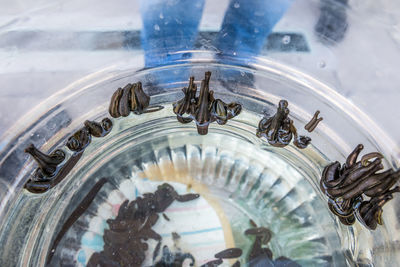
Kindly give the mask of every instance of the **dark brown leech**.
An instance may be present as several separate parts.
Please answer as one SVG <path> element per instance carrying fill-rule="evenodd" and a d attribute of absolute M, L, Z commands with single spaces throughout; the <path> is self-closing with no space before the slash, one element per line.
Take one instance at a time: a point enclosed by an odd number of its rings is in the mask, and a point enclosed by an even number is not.
<path fill-rule="evenodd" d="M 114 93 L 112 96 L 110 103 L 109 109 L 109 113 L 113 118 L 117 118 L 121 116 L 119 113 L 119 105 L 120 99 L 122 95 L 123 91 L 122 88 L 118 88 Z"/>
<path fill-rule="evenodd" d="M 323 119 L 322 117 L 318 118 L 318 115 L 321 113 L 319 112 L 321 111 L 317 110 L 314 115 L 313 117 L 304 127 L 307 131 L 311 133 L 316 128 L 320 121 L 324 120 Z"/>
<path fill-rule="evenodd" d="M 222 259 L 215 259 L 217 260 L 212 260 L 200 266 L 203 267 L 215 267 L 220 265 L 224 262 L 223 261 Z"/>
<path fill-rule="evenodd" d="M 81 129 L 76 132 L 70 137 L 68 139 L 66 145 L 71 151 L 77 152 L 82 151 L 90 144 L 91 140 L 91 136 L 87 127 L 82 127 Z"/>
<path fill-rule="evenodd" d="M 215 254 L 214 256 L 215 258 L 226 259 L 238 258 L 239 257 L 242 255 L 242 249 L 238 248 L 229 248 Z"/>
<path fill-rule="evenodd" d="M 364 148 L 365 147 L 361 144 L 358 144 L 355 149 L 351 152 L 347 158 L 346 163 L 346 167 L 344 168 L 351 168 L 357 161 L 357 159 L 359 155 Z"/>
<path fill-rule="evenodd" d="M 355 214 L 358 220 L 366 227 L 371 230 L 375 230 L 378 224 L 383 225 L 382 216 L 381 218 L 383 212 L 382 207 L 389 201 L 393 198 L 393 193 L 400 192 L 400 187 L 397 186 L 391 190 L 389 190 L 380 196 L 371 198 L 369 201 L 364 201 L 356 212 Z"/>
<path fill-rule="evenodd" d="M 170 218 L 164 213 L 162 213 L 163 216 L 165 220 L 170 221 Z"/>
<path fill-rule="evenodd" d="M 35 177 L 39 179 L 38 180 L 38 181 L 43 180 L 47 180 L 47 178 L 52 176 L 56 173 L 59 166 L 61 162 L 63 162 L 65 158 L 65 154 L 62 150 L 58 149 L 48 155 L 44 153 L 39 150 L 32 144 L 30 144 L 24 151 L 32 156 L 39 166 L 40 173 Z"/>
<path fill-rule="evenodd" d="M 79 218 L 89 207 L 92 202 L 97 194 L 105 183 L 107 182 L 107 178 L 103 178 L 96 182 L 96 183 L 89 192 L 83 199 L 76 208 L 67 219 L 59 232 L 53 242 L 50 251 L 48 252 L 47 259 L 47 264 L 49 264 L 56 250 L 59 243 L 65 234 L 70 228 Z"/>
<path fill-rule="evenodd" d="M 209 91 L 209 83 L 211 75 L 211 72 L 205 72 L 205 79 L 201 83 L 200 92 L 197 104 L 195 113 L 193 114 L 196 122 L 197 129 L 199 134 L 204 135 L 208 133 L 208 128 L 211 118 L 211 111 L 209 108 L 214 100 L 215 100 L 213 96 L 213 91 Z"/>
<path fill-rule="evenodd" d="M 262 245 L 262 237 L 260 236 L 256 236 L 256 238 L 250 251 L 248 258 L 248 262 L 251 262 L 258 258 L 265 256 L 267 256 L 270 261 L 273 257 L 272 251 L 268 248 L 264 248 Z"/>
<path fill-rule="evenodd" d="M 298 136 L 297 131 L 292 121 L 289 117 L 290 112 L 288 108 L 288 102 L 285 100 L 281 100 L 279 103 L 276 114 L 270 118 L 266 113 L 260 121 L 258 127 L 256 135 L 261 138 L 262 137 L 266 138 L 269 144 L 278 147 L 283 147 L 288 145 L 291 141 L 294 135 L 294 145 L 301 149 L 306 148 L 311 141 L 310 137 L 302 136 Z"/>
<path fill-rule="evenodd" d="M 112 129 L 112 122 L 110 119 L 106 118 L 104 118 L 101 123 L 101 124 L 97 122 L 93 121 L 86 120 L 84 123 L 85 126 L 88 130 L 91 135 L 95 137 L 103 137 L 107 135 Z"/>
<path fill-rule="evenodd" d="M 136 88 L 132 89 L 133 90 L 132 92 L 131 99 L 135 98 L 136 100 L 137 105 L 134 107 L 135 106 L 131 106 L 131 110 L 136 114 L 142 114 L 149 105 L 150 101 L 150 98 L 143 90 L 141 81 L 136 83 Z"/>
<path fill-rule="evenodd" d="M 400 170 L 395 171 L 391 169 L 384 172 L 377 174 L 375 174 L 376 177 L 377 175 L 379 180 L 384 181 L 378 185 L 368 189 L 368 190 L 364 191 L 364 194 L 370 197 L 376 197 L 386 192 L 395 185 L 398 180 L 400 180 Z"/>
<path fill-rule="evenodd" d="M 254 220 L 250 219 L 249 222 L 252 227 L 257 228 L 258 227 L 256 223 L 255 224 Z"/>
<path fill-rule="evenodd" d="M 195 111 L 196 95 L 197 87 L 195 83 L 194 85 L 194 77 L 190 77 L 189 84 L 190 85 L 186 88 L 185 86 L 182 90 L 185 95 L 182 99 L 178 101 L 173 104 L 173 110 L 174 112 L 177 116 L 178 121 L 182 123 L 188 123 L 192 121 L 194 119 L 191 117 L 183 117 L 184 114 L 193 114 Z"/>
<path fill-rule="evenodd" d="M 396 171 L 392 169 L 377 173 L 383 168 L 382 161 L 383 156 L 377 152 L 370 153 L 363 156 L 360 161 L 357 161 L 358 156 L 363 148 L 363 144 L 359 144 L 350 154 L 347 158 L 346 163 L 341 166 L 339 162 L 332 163 L 325 168 L 322 174 L 320 185 L 321 189 L 329 198 L 328 202 L 330 210 L 337 216 L 343 224 L 350 225 L 354 223 L 356 217 L 366 227 L 372 230 L 376 229 L 377 224 L 381 223 L 382 206 L 392 198 L 392 193 L 398 189 L 391 189 L 400 178 L 400 170 Z M 363 200 L 364 195 L 372 198 L 368 200 Z"/>
<path fill-rule="evenodd" d="M 200 195 L 198 194 L 189 193 L 189 194 L 175 196 L 177 197 L 175 199 L 180 202 L 185 202 L 190 201 L 196 199 L 200 197 Z"/>
<path fill-rule="evenodd" d="M 127 84 L 122 90 L 122 95 L 119 101 L 118 109 L 118 113 L 123 117 L 127 117 L 129 114 L 131 110 L 130 102 L 131 94 L 131 90 L 132 86 L 131 84 Z"/>
<path fill-rule="evenodd" d="M 245 231 L 245 235 L 252 235 L 260 237 L 262 237 L 262 244 L 267 244 L 270 240 L 272 236 L 272 235 L 271 231 L 267 228 L 263 227 L 257 227 L 259 228 L 254 228 L 248 229 Z"/>
<path fill-rule="evenodd" d="M 153 263 L 155 260 L 159 254 L 161 246 L 161 242 L 160 240 L 157 244 L 153 253 Z"/>
<path fill-rule="evenodd" d="M 209 87 L 211 72 L 205 72 L 205 78 L 201 83 L 200 92 L 198 98 L 196 95 L 197 87 L 194 83 L 194 77 L 190 77 L 189 86 L 182 89 L 185 96 L 173 104 L 173 110 L 177 117 L 177 120 L 182 123 L 188 123 L 195 120 L 198 133 L 204 135 L 208 133 L 209 124 L 216 121 L 220 125 L 226 124 L 228 120 L 236 116 L 240 113 L 242 108 L 240 104 L 236 103 L 231 103 L 227 104 L 219 99 L 215 99 L 213 95 L 214 93 Z"/>

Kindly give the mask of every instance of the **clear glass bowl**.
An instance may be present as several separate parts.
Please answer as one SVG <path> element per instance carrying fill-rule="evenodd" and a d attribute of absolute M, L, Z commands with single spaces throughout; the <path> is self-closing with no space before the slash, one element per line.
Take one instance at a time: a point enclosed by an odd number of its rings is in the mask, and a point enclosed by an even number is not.
<path fill-rule="evenodd" d="M 123 185 L 137 180 L 157 184 L 167 181 L 179 188 L 189 187 L 200 194 L 213 210 L 212 218 L 221 223 L 219 248 L 235 245 L 248 252 L 251 242 L 243 233 L 251 220 L 270 229 L 273 235 L 269 246 L 275 257 L 286 256 L 305 266 L 386 266 L 399 261 L 399 197 L 395 198 L 384 207 L 384 225 L 372 232 L 357 223 L 350 227 L 344 226 L 329 212 L 326 197 L 319 191 L 319 181 L 323 168 L 331 161 L 343 161 L 358 143 L 364 144 L 366 152 L 379 151 L 385 155 L 385 166 L 398 168 L 399 147 L 392 139 L 398 133 L 386 114 L 392 111 L 390 93 L 385 94 L 386 103 L 380 104 L 372 97 L 360 107 L 354 103 L 359 95 L 373 92 L 375 84 L 391 86 L 396 80 L 388 63 L 380 74 L 374 73 L 375 69 L 366 66 L 357 72 L 354 65 L 363 66 L 366 47 L 355 49 L 348 42 L 362 38 L 353 31 L 361 29 L 364 16 L 374 14 L 369 10 L 375 5 L 352 2 L 346 8 L 350 29 L 344 40 L 333 45 L 319 42 L 313 34 L 314 24 L 308 24 L 307 15 L 317 21 L 319 1 L 310 1 L 311 9 L 302 9 L 308 4 L 301 1 L 294 4 L 275 29 L 286 44 L 291 30 L 303 33 L 311 51 L 303 52 L 273 51 L 271 42 L 256 58 L 245 55 L 222 55 L 209 44 L 211 36 L 203 34 L 199 39 L 200 48 L 179 52 L 171 46 L 171 60 L 168 65 L 144 69 L 143 50 L 128 49 L 118 42 L 109 50 L 100 48 L 107 28 L 92 21 L 85 26 L 92 30 L 97 27 L 101 38 L 86 38 L 84 26 L 78 23 L 67 27 L 62 20 L 52 25 L 43 23 L 43 17 L 54 12 L 60 3 L 27 13 L 31 20 L 8 25 L 2 33 L 5 38 L 2 47 L 6 51 L 16 49 L 13 57 L 14 69 L 1 68 L 2 75 L 9 92 L 15 86 L 22 89 L 16 93 L 15 99 L 28 98 L 29 108 L 36 107 L 27 114 L 17 110 L 20 119 L 14 124 L 7 122 L 1 139 L 0 170 L 0 192 L 2 199 L 0 206 L 0 266 L 44 266 L 53 241 L 70 214 L 96 182 L 104 176 L 110 179 L 88 209 L 66 234 L 57 247 L 51 265 L 69 264 L 87 260 L 81 253 L 84 234 L 93 231 L 93 222 L 106 216 L 99 207 L 115 204 L 109 195 L 116 194 L 120 204 L 126 196 Z M 31 143 L 47 152 L 63 147 L 69 136 L 82 127 L 85 120 L 99 120 L 108 115 L 108 106 L 111 95 L 117 88 L 141 80 L 145 91 L 152 96 L 151 103 L 165 106 L 162 111 L 112 120 L 114 125 L 111 133 L 103 138 L 94 138 L 78 163 L 63 181 L 45 194 L 31 194 L 22 188 L 38 165 L 23 151 Z M 205 71 L 212 71 L 210 86 L 217 97 L 227 102 L 236 101 L 243 105 L 243 112 L 225 125 L 211 124 L 208 136 L 198 136 L 194 123 L 180 124 L 172 111 L 172 103 L 183 97 L 182 88 L 187 85 L 189 76 L 194 76 L 197 83 L 203 79 Z M 264 113 L 273 114 L 280 99 L 287 99 L 291 116 L 300 133 L 312 137 L 312 144 L 303 151 L 292 145 L 276 149 L 255 136 L 258 123 Z M 200 32 L 214 32 L 218 30 L 218 5 L 210 4 L 204 11 L 205 20 L 200 25 Z M 104 6 L 89 8 L 73 2 L 66 5 L 64 17 L 80 18 L 86 14 L 96 15 Z M 302 128 L 318 108 L 325 120 L 310 135 Z M 128 4 L 134 12 L 121 21 L 136 23 L 133 13 L 139 17 L 138 2 Z M 31 99 L 24 83 L 32 83 L 37 98 Z M 196 263 L 203 263 L 219 251 L 215 249 L 205 250 L 211 256 L 198 259 Z M 370 29 L 378 32 L 387 21 L 378 20 Z M 15 36 L 25 37 L 30 35 L 36 36 L 24 45 Z M 378 57 L 370 59 L 376 64 L 384 62 L 386 53 Z M 76 50 L 68 50 L 60 41 L 72 42 Z M 5 107 L 2 112 L 14 119 L 15 114 Z M 189 242 L 183 249 L 195 246 L 182 234 L 182 241 Z M 362 93 L 349 89 L 353 87 L 366 87 Z M 392 46 L 382 40 L 388 54 Z M 122 5 L 110 9 L 123 13 Z M 289 16 L 297 10 L 303 10 L 294 18 Z M 100 240 L 103 227 L 94 236 Z M 117 37 L 121 32 L 109 26 Z M 47 90 L 39 91 L 43 81 Z M 52 86 L 63 88 L 52 92 Z M 378 119 L 384 130 L 377 125 Z M 79 34 L 65 35 L 75 31 Z"/>

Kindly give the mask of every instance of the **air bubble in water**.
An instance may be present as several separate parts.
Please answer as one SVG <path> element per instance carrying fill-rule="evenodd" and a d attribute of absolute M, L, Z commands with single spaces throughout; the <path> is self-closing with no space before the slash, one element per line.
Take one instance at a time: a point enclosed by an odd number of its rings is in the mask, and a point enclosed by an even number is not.
<path fill-rule="evenodd" d="M 154 27 L 155 30 L 158 31 L 160 30 L 160 28 L 158 24 L 155 24 Z"/>
<path fill-rule="evenodd" d="M 239 8 L 240 6 L 240 4 L 236 2 L 235 4 L 234 2 L 234 8 Z"/>
<path fill-rule="evenodd" d="M 285 35 L 282 39 L 282 43 L 285 44 L 289 44 L 291 40 L 291 37 L 289 35 Z"/>

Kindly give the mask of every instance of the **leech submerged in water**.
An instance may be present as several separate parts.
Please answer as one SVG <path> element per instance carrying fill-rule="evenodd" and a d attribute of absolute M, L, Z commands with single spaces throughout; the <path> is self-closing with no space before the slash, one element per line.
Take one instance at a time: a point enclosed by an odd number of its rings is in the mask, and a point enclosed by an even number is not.
<path fill-rule="evenodd" d="M 58 244 L 61 240 L 65 234 L 71 227 L 89 207 L 92 202 L 97 194 L 105 183 L 107 182 L 107 178 L 102 178 L 95 184 L 89 192 L 78 205 L 77 207 L 71 214 L 67 219 L 61 228 L 61 229 L 54 240 L 50 250 L 47 256 L 47 264 L 49 264 L 57 248 Z"/>

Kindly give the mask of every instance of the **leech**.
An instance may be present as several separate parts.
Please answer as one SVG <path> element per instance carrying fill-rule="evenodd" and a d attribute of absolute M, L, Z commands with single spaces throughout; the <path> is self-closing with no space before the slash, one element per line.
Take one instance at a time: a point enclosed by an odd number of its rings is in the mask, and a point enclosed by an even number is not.
<path fill-rule="evenodd" d="M 42 174 L 47 177 L 51 177 L 55 174 L 60 163 L 64 161 L 65 157 L 65 153 L 62 150 L 58 149 L 48 155 L 44 153 L 39 150 L 32 144 L 31 144 L 23 151 L 26 153 L 30 154 L 37 163 L 38 164 Z"/>
<path fill-rule="evenodd" d="M 256 223 L 255 224 L 254 220 L 250 219 L 249 222 L 252 227 L 257 228 L 258 227 Z"/>
<path fill-rule="evenodd" d="M 162 213 L 163 216 L 165 220 L 170 221 L 170 218 L 164 213 Z"/>
<path fill-rule="evenodd" d="M 352 215 L 348 217 L 340 217 L 339 215 L 339 219 L 342 224 L 347 225 L 349 226 L 354 224 L 355 222 L 355 217 L 352 213 Z"/>
<path fill-rule="evenodd" d="M 380 153 L 376 152 L 371 152 L 373 153 L 370 153 L 363 155 L 361 159 L 361 163 L 363 166 L 367 166 L 370 163 L 369 160 L 375 158 L 382 159 L 383 157 L 384 156 Z"/>
<path fill-rule="evenodd" d="M 48 252 L 47 259 L 47 264 L 49 264 L 56 250 L 59 243 L 65 234 L 70 228 L 80 217 L 89 207 L 92 202 L 97 194 L 105 183 L 107 182 L 107 178 L 103 178 L 96 182 L 96 183 L 89 192 L 78 205 L 77 207 L 71 214 L 67 219 L 63 225 L 60 231 L 57 235 L 52 244 L 50 251 Z"/>
<path fill-rule="evenodd" d="M 200 266 L 201 267 L 215 267 L 220 265 L 224 262 L 223 261 L 222 259 L 215 259 L 217 260 L 212 260 Z"/>
<path fill-rule="evenodd" d="M 388 191 L 391 187 L 395 185 L 396 183 L 400 178 L 400 171 L 399 169 L 396 173 L 391 169 L 382 173 L 376 174 L 374 176 L 381 181 L 382 181 L 382 183 L 377 185 L 377 186 L 370 188 L 364 192 L 364 194 L 370 197 L 375 197 L 380 195 Z"/>
<path fill-rule="evenodd" d="M 91 140 L 91 136 L 89 132 L 89 128 L 83 127 L 81 129 L 76 132 L 71 136 L 68 139 L 66 145 L 71 151 L 78 152 L 82 151 L 90 144 Z"/>
<path fill-rule="evenodd" d="M 159 254 L 161 246 L 161 242 L 160 240 L 157 244 L 153 253 L 153 263 L 155 260 Z"/>
<path fill-rule="evenodd" d="M 364 146 L 362 144 L 358 144 L 355 149 L 351 152 L 347 158 L 346 163 L 346 167 L 349 168 L 355 164 L 357 160 L 359 153 L 363 150 Z"/>
<path fill-rule="evenodd" d="M 113 125 L 111 120 L 107 118 L 104 118 L 101 122 L 101 124 L 97 122 L 93 121 L 86 120 L 84 123 L 85 126 L 88 130 L 91 135 L 95 137 L 103 137 L 107 135 L 111 130 Z"/>
<path fill-rule="evenodd" d="M 226 259 L 238 258 L 239 257 L 242 255 L 242 249 L 238 248 L 228 248 L 214 255 L 215 258 Z"/>
<path fill-rule="evenodd" d="M 245 235 L 249 235 L 262 236 L 264 235 L 271 236 L 271 232 L 268 228 L 262 227 L 257 227 L 259 228 L 254 228 L 248 229 L 245 231 Z"/>
<path fill-rule="evenodd" d="M 175 196 L 177 197 L 175 199 L 180 202 L 185 202 L 193 200 L 198 198 L 201 196 L 198 194 L 194 194 L 190 193 L 188 194 Z"/>
<path fill-rule="evenodd" d="M 84 123 L 85 127 L 89 130 L 89 133 L 93 136 L 97 137 L 101 137 L 103 133 L 103 129 L 101 125 L 98 123 L 94 121 L 92 121 L 86 120 Z"/>
<path fill-rule="evenodd" d="M 131 97 L 136 99 L 137 105 L 136 107 L 132 106 L 131 105 L 131 110 L 135 112 L 136 114 L 140 114 L 149 106 L 150 100 L 150 96 L 148 96 L 143 90 L 141 81 L 136 83 L 136 88 L 134 88 L 133 93 L 131 96 Z"/>
<path fill-rule="evenodd" d="M 147 107 L 145 110 L 144 109 L 142 113 L 150 113 L 159 111 L 163 109 L 164 107 L 160 105 L 155 105 Z"/>
<path fill-rule="evenodd" d="M 47 191 L 52 187 L 51 182 L 52 181 L 36 181 L 28 180 L 28 181 L 24 186 L 25 189 L 32 193 L 43 193 Z"/>
<path fill-rule="evenodd" d="M 130 98 L 132 98 L 135 96 L 131 96 L 131 90 L 130 90 L 132 86 L 131 84 L 127 84 L 122 90 L 122 95 L 119 101 L 118 109 L 118 113 L 123 117 L 127 117 L 130 113 L 131 109 L 130 102 Z"/>
<path fill-rule="evenodd" d="M 347 174 L 346 178 L 340 188 L 342 188 L 351 184 L 360 182 L 360 181 L 362 177 L 366 177 L 371 175 L 382 169 L 383 167 L 381 164 L 381 159 L 376 159 L 370 164 L 366 166 L 362 166 L 356 169 L 355 169 Z"/>
<path fill-rule="evenodd" d="M 114 93 L 112 96 L 110 103 L 109 109 L 109 113 L 113 118 L 117 118 L 121 116 L 120 115 L 118 111 L 119 107 L 120 98 L 122 97 L 122 92 L 123 94 L 122 88 L 118 88 Z"/>
<path fill-rule="evenodd" d="M 323 119 L 322 117 L 318 118 L 318 115 L 321 113 L 319 112 L 321 111 L 317 110 L 312 118 L 304 127 L 308 132 L 312 132 L 316 128 L 320 121 L 324 120 Z"/>
<path fill-rule="evenodd" d="M 340 178 L 339 177 L 340 163 L 336 161 L 337 162 L 332 163 L 326 167 L 325 167 L 323 171 L 322 176 L 320 183 L 320 187 L 323 192 L 325 193 L 327 188 L 332 188 L 340 184 L 345 178 L 344 176 Z"/>

